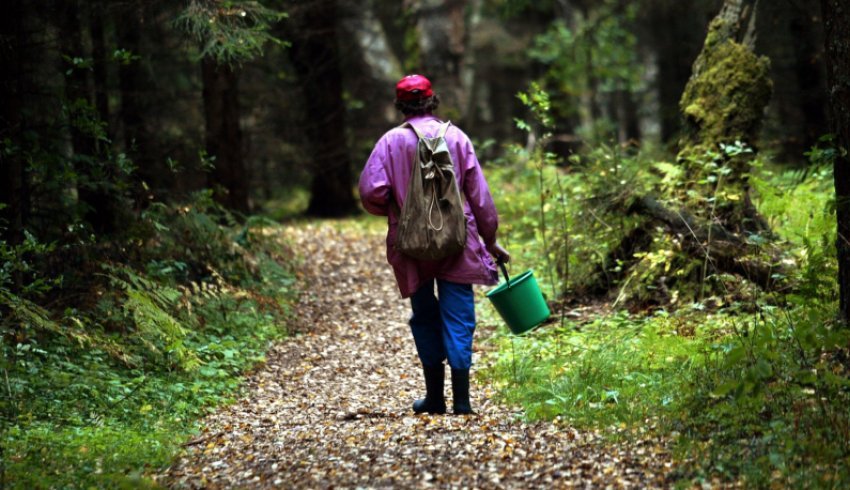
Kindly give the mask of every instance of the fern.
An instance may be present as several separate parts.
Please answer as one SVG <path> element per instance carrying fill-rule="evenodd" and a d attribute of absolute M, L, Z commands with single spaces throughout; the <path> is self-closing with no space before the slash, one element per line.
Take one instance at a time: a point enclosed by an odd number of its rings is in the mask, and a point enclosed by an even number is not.
<path fill-rule="evenodd" d="M 122 310 L 127 317 L 132 320 L 138 334 L 137 340 L 148 350 L 154 353 L 174 356 L 180 369 L 189 370 L 197 368 L 200 362 L 196 355 L 184 346 L 183 342 L 189 331 L 183 324 L 169 312 L 178 310 L 183 295 L 179 290 L 159 284 L 146 278 L 129 268 L 105 265 L 104 268 L 113 273 L 107 276 L 112 284 L 124 291 L 125 297 L 122 303 Z"/>
<path fill-rule="evenodd" d="M 6 307 L 9 311 L 8 317 L 4 319 L 1 313 L 0 318 L 5 326 L 9 322 L 14 322 L 18 324 L 32 329 L 51 332 L 61 334 L 65 334 L 62 328 L 56 322 L 51 319 L 48 311 L 36 304 L 20 296 L 14 294 L 6 288 L 0 288 L 0 306 Z"/>

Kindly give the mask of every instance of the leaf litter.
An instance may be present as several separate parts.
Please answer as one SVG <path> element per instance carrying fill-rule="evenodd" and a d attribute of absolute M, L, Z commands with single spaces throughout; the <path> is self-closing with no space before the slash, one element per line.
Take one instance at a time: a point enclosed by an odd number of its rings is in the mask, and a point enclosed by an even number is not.
<path fill-rule="evenodd" d="M 437 416 L 412 414 L 411 403 L 425 391 L 421 370 L 407 323 L 409 304 L 400 298 L 386 259 L 382 233 L 351 223 L 300 224 L 284 228 L 281 239 L 291 242 L 302 260 L 297 275 L 302 292 L 287 339 L 269 350 L 266 363 L 246 377 L 246 397 L 204 418 L 202 433 L 184 446 L 185 450 L 157 481 L 172 488 L 669 488 L 673 462 L 664 442 L 654 439 L 614 444 L 595 431 L 577 431 L 564 421 L 524 423 L 519 409 L 497 403 L 495 388 L 476 378 L 470 387 L 475 416 Z M 447 379 L 446 397 L 450 406 L 450 384 Z M 478 362 L 483 352 L 476 350 L 474 359 Z"/>

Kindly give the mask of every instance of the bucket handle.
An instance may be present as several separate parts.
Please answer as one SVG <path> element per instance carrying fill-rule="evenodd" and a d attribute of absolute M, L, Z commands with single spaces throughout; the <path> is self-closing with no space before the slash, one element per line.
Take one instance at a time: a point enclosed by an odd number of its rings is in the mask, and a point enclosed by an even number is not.
<path fill-rule="evenodd" d="M 500 268 L 504 276 L 508 288 L 511 288 L 511 284 L 510 280 L 505 263 L 501 258 L 497 260 L 497 264 Z"/>

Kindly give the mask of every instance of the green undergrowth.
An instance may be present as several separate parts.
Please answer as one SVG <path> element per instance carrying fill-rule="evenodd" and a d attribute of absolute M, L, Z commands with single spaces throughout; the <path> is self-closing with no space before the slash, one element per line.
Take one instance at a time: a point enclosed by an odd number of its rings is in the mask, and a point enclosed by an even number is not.
<path fill-rule="evenodd" d="M 2 398 L 2 478 L 8 488 L 141 488 L 157 486 L 149 476 L 168 465 L 183 443 L 199 432 L 198 419 L 217 406 L 236 399 L 244 372 L 263 362 L 270 341 L 285 337 L 290 305 L 294 296 L 292 256 L 273 223 L 255 217 L 240 223 L 212 202 L 207 192 L 185 205 L 155 205 L 145 212 L 124 247 L 132 251 L 86 262 L 77 273 L 69 269 L 46 293 L 60 308 L 34 295 L 15 295 L 0 287 L 3 305 Z M 83 290 L 77 297 L 70 292 Z"/>
<path fill-rule="evenodd" d="M 766 294 L 745 279 L 717 275 L 706 278 L 735 289 L 725 295 L 723 287 L 707 289 L 702 299 L 692 292 L 668 295 L 668 304 L 643 307 L 628 301 L 625 284 L 595 315 L 584 308 L 579 316 L 559 316 L 523 337 L 511 337 L 488 305 L 482 306 L 481 323 L 500 326 L 486 342 L 496 344 L 481 375 L 492 381 L 505 401 L 521 406 L 530 420 L 559 419 L 582 429 L 595 429 L 617 441 L 659 435 L 670 441 L 677 463 L 671 482 L 683 487 L 737 481 L 751 487 L 846 488 L 850 480 L 850 336 L 835 320 L 837 305 L 834 197 L 828 150 L 813 149 L 808 172 L 788 171 L 761 162 L 750 177 L 753 200 L 776 236 L 750 238 L 774 241 L 788 251 L 781 257 L 791 274 L 788 289 Z M 649 185 L 662 190 L 673 166 L 604 147 L 559 168 L 545 155 L 524 155 L 486 170 L 502 218 L 501 236 L 514 258 L 513 272 L 532 267 L 553 307 L 558 297 L 575 301 L 575 291 L 596 271 L 595 266 L 631 225 L 626 217 L 612 219 L 592 207 L 602 188 L 611 197 Z M 675 243 L 660 243 L 624 281 L 650 282 L 661 274 L 674 275 L 679 267 Z"/>
<path fill-rule="evenodd" d="M 522 405 L 530 419 L 561 418 L 581 427 L 612 428 L 655 426 L 660 417 L 681 402 L 682 391 L 705 361 L 700 354 L 717 338 L 724 336 L 724 320 L 701 324 L 699 331 L 693 331 L 683 313 L 669 314 L 661 312 L 645 317 L 633 317 L 624 311 L 602 316 L 581 324 L 570 321 L 545 325 L 524 336 L 501 335 L 495 341 L 499 349 L 493 366 L 486 374 L 496 380 L 496 385 L 507 401 Z"/>
<path fill-rule="evenodd" d="M 558 419 L 581 429 L 598 429 L 615 441 L 661 435 L 672 441 L 675 457 L 680 463 L 673 478 L 684 486 L 719 480 L 741 480 L 752 486 L 778 485 L 796 487 L 843 488 L 850 482 L 848 446 L 850 442 L 850 387 L 847 352 L 850 335 L 833 324 L 828 310 L 809 307 L 786 310 L 765 307 L 757 314 L 710 313 L 694 310 L 635 317 L 623 312 L 601 316 L 586 323 L 546 324 L 526 336 L 514 337 L 503 332 L 491 340 L 497 347 L 484 376 L 492 380 L 505 401 L 522 406 L 526 417 L 532 420 Z"/>

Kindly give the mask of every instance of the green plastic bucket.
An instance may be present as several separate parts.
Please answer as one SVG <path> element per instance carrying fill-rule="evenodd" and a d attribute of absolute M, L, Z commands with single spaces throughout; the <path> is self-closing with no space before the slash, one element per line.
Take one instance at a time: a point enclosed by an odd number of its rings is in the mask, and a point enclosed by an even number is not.
<path fill-rule="evenodd" d="M 529 270 L 513 278 L 509 277 L 504 264 L 499 264 L 505 277 L 505 282 L 485 294 L 513 333 L 517 335 L 527 332 L 545 321 L 550 315 L 550 310 L 533 275 L 533 271 Z"/>

